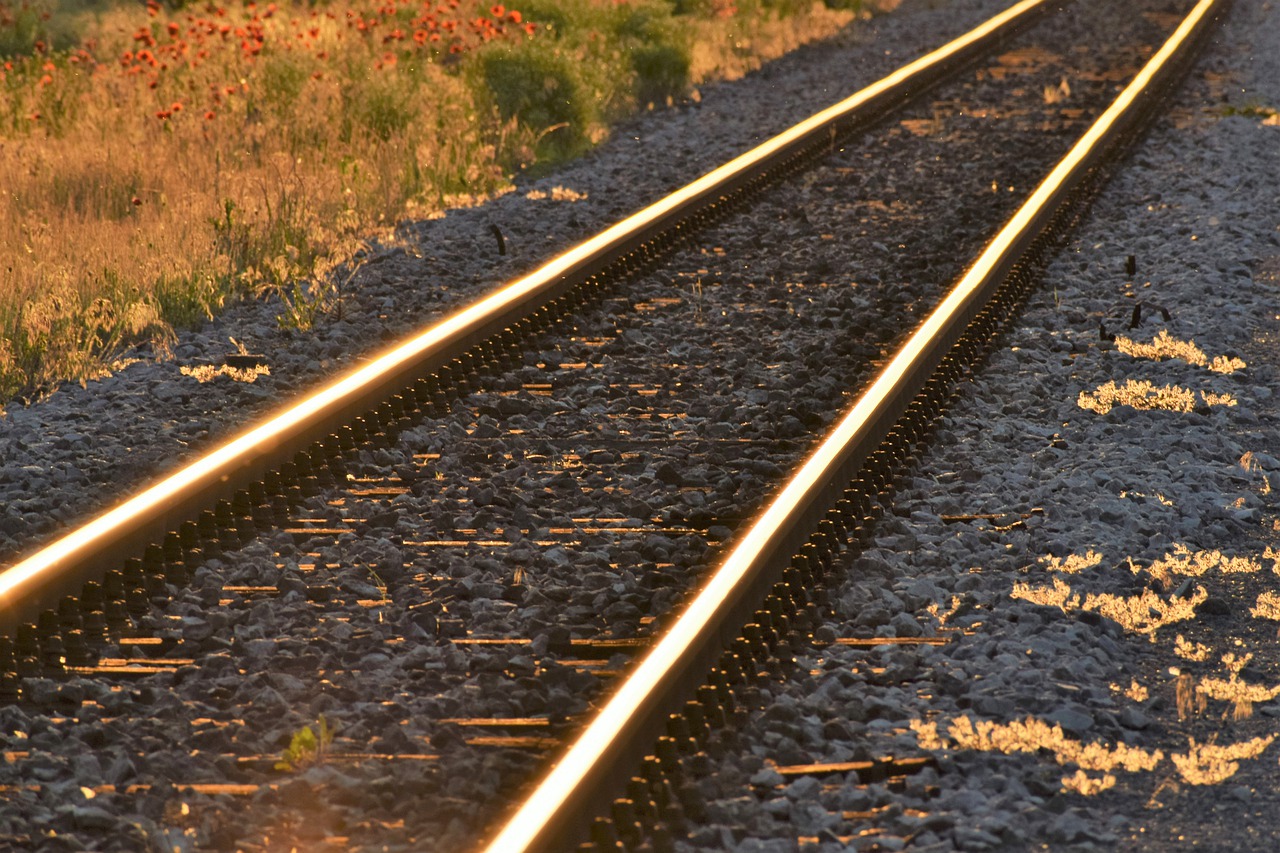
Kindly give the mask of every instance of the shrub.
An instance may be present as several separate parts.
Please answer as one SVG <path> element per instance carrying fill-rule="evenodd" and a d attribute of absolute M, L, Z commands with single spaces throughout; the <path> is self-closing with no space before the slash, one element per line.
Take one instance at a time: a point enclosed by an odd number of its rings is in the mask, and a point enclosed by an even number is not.
<path fill-rule="evenodd" d="M 486 54 L 481 63 L 483 78 L 500 116 L 505 120 L 515 119 L 536 134 L 536 150 L 539 159 L 558 160 L 580 153 L 588 144 L 588 130 L 596 117 L 594 108 L 568 61 L 558 53 L 515 47 Z"/>
<path fill-rule="evenodd" d="M 39 52 L 62 51 L 72 47 L 79 41 L 73 23 L 65 13 L 55 14 L 61 12 L 54 3 L 21 0 L 16 4 L 0 0 L 0 58 L 28 55 Z"/>
<path fill-rule="evenodd" d="M 635 91 L 639 104 L 661 104 L 670 99 L 681 97 L 688 89 L 690 81 L 690 57 L 687 49 L 671 44 L 661 44 L 637 48 L 632 51 L 632 63 L 636 73 Z"/>
<path fill-rule="evenodd" d="M 635 76 L 633 87 L 635 98 L 640 105 L 659 104 L 684 95 L 689 88 L 691 57 L 687 38 L 671 14 L 671 7 L 661 3 L 634 6 L 616 21 L 614 29 L 629 53 Z"/>

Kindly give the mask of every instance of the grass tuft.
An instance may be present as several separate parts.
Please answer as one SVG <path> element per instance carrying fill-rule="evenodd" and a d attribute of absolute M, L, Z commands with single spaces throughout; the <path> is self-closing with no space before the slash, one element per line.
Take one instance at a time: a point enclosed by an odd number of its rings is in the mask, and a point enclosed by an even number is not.
<path fill-rule="evenodd" d="M 1239 761 L 1258 757 L 1276 738 L 1275 734 L 1227 746 L 1197 743 L 1194 738 L 1188 738 L 1188 749 L 1186 753 L 1171 755 L 1171 759 L 1184 780 L 1193 785 L 1209 785 L 1218 784 L 1233 776 L 1239 770 Z"/>
<path fill-rule="evenodd" d="M 1194 411 L 1196 407 L 1195 392 L 1175 385 L 1167 385 L 1156 388 L 1152 382 L 1144 380 L 1128 380 L 1122 387 L 1113 381 L 1109 381 L 1092 392 L 1081 391 L 1077 403 L 1080 408 L 1104 415 L 1120 404 L 1138 410 L 1163 410 L 1186 413 Z M 1200 397 L 1205 407 L 1222 406 L 1234 406 L 1238 403 L 1232 395 L 1200 392 Z"/>

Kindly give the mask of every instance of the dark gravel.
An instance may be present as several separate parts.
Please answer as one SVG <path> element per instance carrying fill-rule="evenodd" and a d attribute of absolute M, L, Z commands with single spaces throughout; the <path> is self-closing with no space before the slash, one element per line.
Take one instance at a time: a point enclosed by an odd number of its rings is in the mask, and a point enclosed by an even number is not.
<path fill-rule="evenodd" d="M 832 596 L 834 617 L 818 639 L 947 637 L 944 645 L 801 646 L 795 658 L 803 677 L 767 684 L 742 731 L 743 746 L 701 780 L 711 820 L 683 850 L 1273 850 L 1277 844 L 1276 701 L 1275 616 L 1253 614 L 1275 590 L 1277 410 L 1275 284 L 1280 273 L 1275 157 L 1280 129 L 1256 109 L 1279 101 L 1274 3 L 1240 3 L 1173 107 L 1106 189 L 1077 235 L 1053 263 L 1029 308 L 944 423 L 870 548 L 845 563 Z M 1210 406 L 1199 396 L 1192 411 L 1144 410 L 1122 404 L 1104 415 L 1079 406 L 1080 393 L 1131 380 L 1232 396 L 1236 404 Z M 937 763 L 896 783 L 861 784 L 853 774 L 782 775 L 778 766 L 925 755 Z M 1138 359 L 1100 338 L 1100 327 L 1148 344 L 1162 330 L 1215 356 L 1240 358 L 1248 367 L 1223 374 L 1181 359 Z M 1051 590 L 1057 582 L 1079 599 L 1064 606 L 1029 601 L 1023 591 Z M 1238 749 L 1211 772 L 1208 753 L 1189 763 L 1193 745 Z M 986 725 L 1006 734 L 1004 752 L 964 733 Z M 1112 766 L 1122 746 L 1144 753 L 1150 766 Z M 1127 328 L 1137 302 L 1169 310 L 1167 322 L 1155 308 L 1132 330 Z M 1245 707 L 1227 698 L 1232 684 L 1256 689 Z M 1128 619 L 1089 595 L 1131 603 Z M 1178 603 L 1191 609 L 1184 618 L 1157 616 Z M 1093 761 L 1080 756 L 1085 745 L 1105 747 Z M 1136 276 L 1125 274 L 1129 255 L 1135 255 Z"/>

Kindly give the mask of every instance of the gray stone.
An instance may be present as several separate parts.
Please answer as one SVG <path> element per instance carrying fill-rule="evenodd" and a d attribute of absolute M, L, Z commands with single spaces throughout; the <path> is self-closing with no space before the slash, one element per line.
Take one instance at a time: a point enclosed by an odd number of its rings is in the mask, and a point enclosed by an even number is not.
<path fill-rule="evenodd" d="M 1093 727 L 1095 722 L 1094 717 L 1084 708 L 1073 703 L 1067 703 L 1055 709 L 1044 715 L 1045 722 L 1060 725 L 1065 732 L 1076 735 L 1083 734 Z"/>

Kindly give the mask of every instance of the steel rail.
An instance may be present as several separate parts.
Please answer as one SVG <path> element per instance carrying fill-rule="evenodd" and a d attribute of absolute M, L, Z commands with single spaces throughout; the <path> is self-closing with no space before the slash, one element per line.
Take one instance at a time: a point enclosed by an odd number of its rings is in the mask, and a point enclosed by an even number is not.
<path fill-rule="evenodd" d="M 1174 33 L 1028 198 L 941 302 L 758 517 L 679 616 L 486 847 L 486 853 L 569 850 L 586 838 L 591 818 L 605 813 L 620 783 L 652 748 L 666 719 L 696 689 L 803 542 L 886 435 L 1025 254 L 1034 245 L 1070 194 L 1136 129 L 1144 114 L 1176 79 L 1193 49 L 1222 13 L 1229 0 L 1200 0 Z"/>
<path fill-rule="evenodd" d="M 271 416 L 192 463 L 0 573 L 0 633 L 9 633 L 68 595 L 78 595 L 85 582 L 97 579 L 200 512 L 259 479 L 300 451 L 417 380 L 430 375 L 477 344 L 501 332 L 700 213 L 714 210 L 757 180 L 781 169 L 917 96 L 1058 5 L 1045 0 L 1023 0 L 977 28 L 761 144 L 416 335 L 392 347 L 340 379 Z"/>

